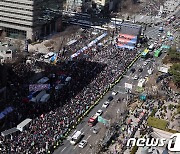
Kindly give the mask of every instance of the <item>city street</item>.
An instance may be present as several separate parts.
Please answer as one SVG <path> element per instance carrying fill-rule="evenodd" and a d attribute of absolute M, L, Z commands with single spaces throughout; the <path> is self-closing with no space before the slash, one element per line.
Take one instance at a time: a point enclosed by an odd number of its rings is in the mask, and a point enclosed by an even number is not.
<path fill-rule="evenodd" d="M 122 98 L 120 99 L 124 98 L 126 99 L 128 94 L 124 91 L 121 90 L 126 88 L 125 87 L 125 83 L 128 83 L 133 85 L 133 91 L 136 89 L 138 81 L 133 79 L 134 75 L 138 75 L 140 80 L 140 78 L 145 78 L 147 74 L 149 67 L 154 68 L 152 69 L 157 69 L 156 65 L 153 65 L 153 62 L 149 61 L 147 65 L 143 65 L 145 60 L 141 58 L 139 58 L 130 69 L 135 67 L 136 71 L 136 72 L 132 74 L 130 70 L 124 76 L 120 82 L 113 88 L 114 90 L 118 91 L 118 93 L 114 98 L 112 102 L 111 101 L 109 107 L 106 109 L 103 108 L 103 112 L 102 117 L 112 122 L 117 121 L 117 112 L 119 117 L 120 113 L 123 113 L 126 108 L 126 103 L 124 102 L 116 103 L 117 99 Z M 74 146 L 70 144 L 69 140 L 73 132 L 72 130 L 72 132 L 69 136 L 63 143 L 63 145 L 58 148 L 54 153 L 55 154 L 60 154 L 58 153 L 67 154 L 71 153 L 73 154 L 77 154 L 81 153 L 82 154 L 87 154 L 85 153 L 90 152 L 93 154 L 93 147 L 91 150 L 89 145 L 95 146 L 104 136 L 107 129 L 105 125 L 99 122 L 95 125 L 101 128 L 99 133 L 94 135 L 93 131 L 92 133 L 93 127 L 88 126 L 88 119 L 93 115 L 100 109 L 102 109 L 102 105 L 112 93 L 113 90 L 112 90 L 107 93 L 96 107 L 89 113 L 87 117 L 83 119 L 81 123 L 77 126 L 75 130 L 83 132 L 84 136 L 83 139 L 87 140 L 88 142 L 87 146 L 83 149 L 79 148 L 78 144 Z M 156 59 L 156 63 L 159 63 L 161 60 L 163 56 L 164 58 L 165 53 L 162 53 L 160 57 Z M 138 72 L 139 67 L 140 68 L 144 69 L 143 70 L 142 72 Z"/>

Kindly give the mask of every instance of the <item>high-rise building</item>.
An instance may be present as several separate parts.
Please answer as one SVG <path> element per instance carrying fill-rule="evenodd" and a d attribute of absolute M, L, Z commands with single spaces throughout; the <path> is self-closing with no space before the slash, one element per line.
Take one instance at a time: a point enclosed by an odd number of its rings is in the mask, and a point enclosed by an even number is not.
<path fill-rule="evenodd" d="M 57 0 L 0 0 L 0 29 L 3 29 L 8 37 L 20 38 L 24 38 L 33 40 L 33 41 L 50 34 L 56 31 L 59 31 L 61 26 L 61 11 L 60 13 L 61 3 Z"/>

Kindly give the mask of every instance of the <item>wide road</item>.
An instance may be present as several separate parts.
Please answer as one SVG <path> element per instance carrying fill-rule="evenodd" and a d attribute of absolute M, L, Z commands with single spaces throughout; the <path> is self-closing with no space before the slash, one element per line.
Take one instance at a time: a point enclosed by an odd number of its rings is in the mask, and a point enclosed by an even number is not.
<path fill-rule="evenodd" d="M 69 140 L 71 135 L 74 131 L 70 134 L 68 138 L 63 142 L 64 144 L 57 149 L 54 153 L 55 154 L 86 154 L 90 153 L 94 154 L 95 153 L 94 149 L 96 149 L 96 146 L 99 141 L 100 140 L 104 137 L 105 133 L 107 130 L 106 126 L 101 123 L 97 123 L 96 126 L 100 127 L 100 130 L 98 134 L 95 134 L 92 132 L 93 128 L 89 126 L 87 122 L 89 118 L 93 115 L 100 109 L 104 110 L 103 111 L 102 117 L 108 120 L 110 120 L 110 124 L 111 123 L 117 120 L 117 117 L 119 120 L 120 115 L 126 108 L 125 102 L 123 102 L 117 103 L 116 99 L 121 98 L 127 98 L 127 94 L 124 89 L 125 85 L 125 83 L 129 83 L 133 85 L 133 89 L 135 89 L 137 85 L 138 81 L 139 80 L 134 80 L 133 78 L 136 74 L 140 78 L 146 78 L 144 77 L 148 75 L 147 70 L 151 67 L 155 69 L 156 69 L 156 63 L 160 63 L 158 62 L 164 57 L 165 53 L 164 53 L 158 58 L 157 58 L 155 63 L 151 61 L 146 65 L 144 65 L 144 59 L 140 58 L 136 61 L 132 67 L 136 69 L 136 73 L 131 73 L 130 69 L 122 79 L 113 89 L 120 92 L 114 97 L 114 98 L 107 109 L 103 108 L 102 107 L 103 104 L 111 94 L 112 92 L 113 91 L 109 91 L 103 98 L 97 106 L 90 112 L 88 116 L 84 118 L 82 122 L 77 126 L 75 130 L 80 130 L 84 135 L 83 139 L 87 140 L 88 142 L 87 146 L 83 149 L 79 148 L 78 144 L 74 146 L 70 144 Z M 139 68 L 143 68 L 143 72 L 139 72 L 138 70 Z M 90 143 L 92 147 L 92 148 L 89 147 Z"/>

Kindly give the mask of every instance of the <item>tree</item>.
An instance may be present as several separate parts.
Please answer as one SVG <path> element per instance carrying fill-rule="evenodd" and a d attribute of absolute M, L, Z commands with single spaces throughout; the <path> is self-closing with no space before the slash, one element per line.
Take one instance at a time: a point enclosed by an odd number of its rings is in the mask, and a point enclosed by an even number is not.
<path fill-rule="evenodd" d="M 1 35 L 0 36 L 0 41 L 5 41 L 5 39 L 7 35 L 5 31 L 2 31 Z"/>
<path fill-rule="evenodd" d="M 179 89 L 180 85 L 180 63 L 177 63 L 173 64 L 170 68 L 169 72 L 173 75 L 173 80 L 175 84 Z"/>
<path fill-rule="evenodd" d="M 174 62 L 172 63 L 176 62 L 180 62 L 180 53 L 178 52 L 177 51 L 175 47 L 173 47 L 169 49 L 168 53 L 169 59 L 170 57 L 170 62 Z"/>

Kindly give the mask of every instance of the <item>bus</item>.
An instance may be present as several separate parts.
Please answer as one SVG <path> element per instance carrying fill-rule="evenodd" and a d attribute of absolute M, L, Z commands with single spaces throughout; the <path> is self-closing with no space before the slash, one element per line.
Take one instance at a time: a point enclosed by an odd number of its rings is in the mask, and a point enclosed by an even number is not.
<path fill-rule="evenodd" d="M 82 136 L 82 135 L 81 131 L 75 131 L 72 136 L 70 140 L 70 142 L 73 146 L 74 145 L 79 142 Z"/>
<path fill-rule="evenodd" d="M 147 48 L 141 53 L 141 57 L 143 58 L 147 58 L 149 51 Z"/>
<path fill-rule="evenodd" d="M 155 57 L 159 57 L 161 54 L 161 49 L 157 49 L 156 51 L 155 49 L 154 55 Z"/>

